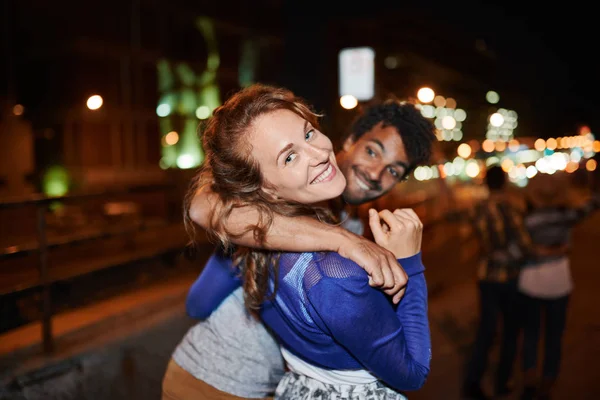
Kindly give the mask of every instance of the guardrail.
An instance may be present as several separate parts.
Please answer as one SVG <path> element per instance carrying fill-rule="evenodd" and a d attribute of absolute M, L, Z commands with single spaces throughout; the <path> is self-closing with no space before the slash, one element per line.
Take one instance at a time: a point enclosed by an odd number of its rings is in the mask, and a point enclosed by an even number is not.
<path fill-rule="evenodd" d="M 50 249 L 101 239 L 123 236 L 129 238 L 134 234 L 151 228 L 166 227 L 175 217 L 180 220 L 180 199 L 177 199 L 177 212 L 170 216 L 169 209 L 175 209 L 172 194 L 174 187 L 170 185 L 148 185 L 115 190 L 50 197 L 39 195 L 16 198 L 0 199 L 0 210 L 30 206 L 35 207 L 36 217 L 36 239 L 31 243 L 13 245 L 0 249 L 0 261 L 17 257 L 37 254 L 37 274 L 20 274 L 12 281 L 8 278 L 0 288 L 0 295 L 19 292 L 31 288 L 41 288 L 41 309 L 42 347 L 44 352 L 50 353 L 55 349 L 52 331 L 52 309 L 51 284 L 58 281 L 80 276 L 105 268 L 130 262 L 160 256 L 168 250 L 177 250 L 181 242 L 178 237 L 169 239 L 169 231 L 164 231 L 166 237 L 164 245 L 159 248 L 140 249 L 127 254 L 119 254 L 111 255 L 102 260 L 91 260 L 83 265 L 76 265 L 50 270 L 48 259 Z M 115 228 L 102 229 L 95 232 L 73 233 L 52 239 L 48 237 L 47 214 L 50 205 L 56 203 L 64 204 L 85 202 L 93 199 L 108 200 L 127 195 L 149 193 L 164 193 L 164 204 L 166 208 L 166 215 L 161 219 L 150 221 L 144 221 Z"/>

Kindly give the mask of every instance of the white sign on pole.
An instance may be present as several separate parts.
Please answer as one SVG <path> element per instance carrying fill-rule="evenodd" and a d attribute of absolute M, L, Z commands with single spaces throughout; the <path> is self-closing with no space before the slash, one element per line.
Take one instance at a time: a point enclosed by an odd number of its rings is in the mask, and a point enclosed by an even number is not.
<path fill-rule="evenodd" d="M 367 101 L 374 97 L 374 63 L 375 53 L 373 49 L 369 47 L 360 47 L 358 48 L 352 48 L 342 49 L 339 54 L 339 93 L 340 97 L 344 95 L 353 95 L 358 101 Z"/>

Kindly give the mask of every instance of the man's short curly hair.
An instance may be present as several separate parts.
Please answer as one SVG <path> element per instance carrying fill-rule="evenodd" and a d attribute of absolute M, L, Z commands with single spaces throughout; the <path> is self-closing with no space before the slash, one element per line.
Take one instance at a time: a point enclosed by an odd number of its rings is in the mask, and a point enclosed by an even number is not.
<path fill-rule="evenodd" d="M 400 101 L 393 99 L 370 107 L 360 116 L 353 123 L 350 136 L 353 140 L 357 140 L 364 134 L 370 130 L 379 123 L 383 123 L 383 127 L 394 126 L 399 132 L 406 149 L 410 164 L 410 171 L 418 165 L 429 162 L 432 152 L 432 145 L 436 141 L 435 128 L 434 124 L 428 119 L 423 116 L 413 103 L 405 101 Z"/>

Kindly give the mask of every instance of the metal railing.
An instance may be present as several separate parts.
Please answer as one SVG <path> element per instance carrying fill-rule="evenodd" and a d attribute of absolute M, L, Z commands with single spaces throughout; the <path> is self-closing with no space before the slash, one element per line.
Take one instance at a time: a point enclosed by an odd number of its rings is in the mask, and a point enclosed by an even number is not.
<path fill-rule="evenodd" d="M 41 325 L 42 347 L 44 352 L 49 353 L 54 351 L 54 340 L 52 330 L 52 307 L 51 284 L 66 277 L 50 277 L 48 258 L 50 248 L 64 246 L 76 243 L 134 233 L 142 228 L 144 224 L 119 230 L 104 230 L 93 234 L 81 235 L 60 240 L 50 243 L 48 239 L 48 229 L 46 216 L 51 204 L 79 203 L 94 199 L 109 199 L 121 196 L 144 193 L 164 193 L 167 213 L 165 220 L 169 220 L 169 212 L 173 203 L 172 194 L 174 187 L 170 185 L 148 185 L 144 186 L 129 187 L 125 189 L 85 193 L 51 197 L 40 195 L 34 195 L 26 197 L 0 199 L 0 210 L 30 206 L 35 207 L 36 217 L 36 243 L 22 246 L 16 245 L 0 249 L 0 260 L 26 255 L 37 254 L 39 278 L 34 281 L 23 281 L 4 290 L 4 294 L 15 293 L 30 288 L 41 288 Z M 83 268 L 79 271 L 72 271 L 66 276 L 70 278 L 83 275 L 99 269 L 110 267 L 110 265 L 99 265 L 94 268 Z M 180 217 L 179 212 L 176 217 Z"/>

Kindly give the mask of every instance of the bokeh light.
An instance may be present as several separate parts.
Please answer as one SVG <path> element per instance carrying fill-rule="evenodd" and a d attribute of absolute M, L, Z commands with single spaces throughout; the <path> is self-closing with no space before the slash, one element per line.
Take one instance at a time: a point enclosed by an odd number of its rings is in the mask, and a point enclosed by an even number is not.
<path fill-rule="evenodd" d="M 459 145 L 457 149 L 457 153 L 460 157 L 464 158 L 468 158 L 471 154 L 472 152 L 471 145 L 470 147 L 467 143 L 463 143 Z"/>
<path fill-rule="evenodd" d="M 164 117 L 168 116 L 171 112 L 171 106 L 165 103 L 162 103 L 157 106 L 156 112 L 159 117 Z"/>
<path fill-rule="evenodd" d="M 499 127 L 503 125 L 504 121 L 504 117 L 499 113 L 493 113 L 490 117 L 490 124 L 495 127 Z"/>
<path fill-rule="evenodd" d="M 446 100 L 443 96 L 439 95 L 434 97 L 433 104 L 437 107 L 444 107 L 446 104 Z"/>
<path fill-rule="evenodd" d="M 498 93 L 494 91 L 488 91 L 486 94 L 486 100 L 491 104 L 497 104 L 499 101 L 500 97 Z"/>
<path fill-rule="evenodd" d="M 24 112 L 24 107 L 20 104 L 16 104 L 13 108 L 13 114 L 16 116 L 21 116 Z"/>
<path fill-rule="evenodd" d="M 504 172 L 508 173 L 509 172 L 513 169 L 514 165 L 514 163 L 511 159 L 507 158 L 503 160 L 501 164 L 501 168 L 502 168 Z"/>
<path fill-rule="evenodd" d="M 535 141 L 534 146 L 535 150 L 540 151 L 540 152 L 545 150 L 546 146 L 546 142 L 544 139 L 540 138 L 539 138 Z"/>
<path fill-rule="evenodd" d="M 456 109 L 454 112 L 454 116 L 455 120 L 461 122 L 466 120 L 467 115 L 464 109 Z"/>
<path fill-rule="evenodd" d="M 352 95 L 345 95 L 340 97 L 340 105 L 345 109 L 351 109 L 355 108 L 358 104 L 358 102 L 357 98 Z"/>
<path fill-rule="evenodd" d="M 423 103 L 428 103 L 434 100 L 435 96 L 435 93 L 431 88 L 427 87 L 423 87 L 418 90 L 417 94 L 417 98 Z"/>
<path fill-rule="evenodd" d="M 457 124 L 456 125 L 456 120 L 451 116 L 446 116 L 442 118 L 442 127 L 447 130 L 451 130 L 455 128 Z"/>
<path fill-rule="evenodd" d="M 195 112 L 196 117 L 201 120 L 208 118 L 210 115 L 210 108 L 207 106 L 203 105 L 198 107 Z"/>
<path fill-rule="evenodd" d="M 469 177 L 474 178 L 478 176 L 480 172 L 480 168 L 478 163 L 476 161 L 472 160 L 467 163 L 465 168 L 465 172 Z"/>
<path fill-rule="evenodd" d="M 179 136 L 177 132 L 173 131 L 170 131 L 165 137 L 165 143 L 168 145 L 175 145 L 179 140 Z"/>
<path fill-rule="evenodd" d="M 86 103 L 87 107 L 91 110 L 98 110 L 103 104 L 103 98 L 99 95 L 93 95 L 88 98 L 88 99 Z"/>
<path fill-rule="evenodd" d="M 484 151 L 489 153 L 494 151 L 495 149 L 495 145 L 493 141 L 488 139 L 485 139 L 482 144 L 482 148 Z"/>

